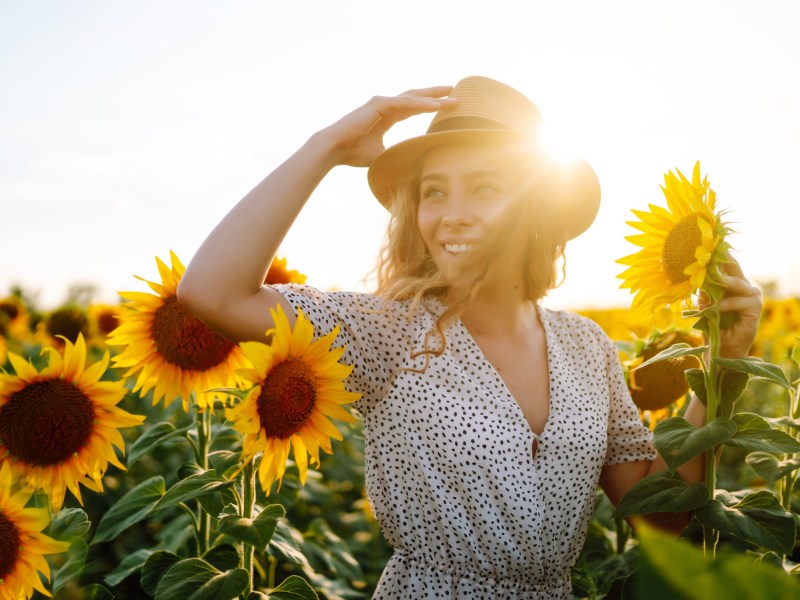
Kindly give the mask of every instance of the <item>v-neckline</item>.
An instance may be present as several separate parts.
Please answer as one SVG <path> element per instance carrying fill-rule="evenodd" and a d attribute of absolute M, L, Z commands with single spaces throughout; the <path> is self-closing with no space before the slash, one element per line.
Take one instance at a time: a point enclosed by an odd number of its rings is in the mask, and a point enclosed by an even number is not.
<path fill-rule="evenodd" d="M 548 378 L 548 414 L 541 433 L 537 433 L 531 428 L 530 424 L 523 411 L 521 406 L 498 371 L 485 355 L 471 333 L 459 318 L 456 323 L 461 332 L 474 349 L 482 367 L 492 374 L 494 378 L 498 383 L 506 400 L 514 405 L 517 417 L 522 420 L 530 434 L 537 440 L 545 435 L 551 425 L 556 404 L 553 400 L 553 383 L 552 370 L 553 360 L 552 353 L 551 334 L 544 309 L 539 304 L 535 304 L 537 316 L 541 324 L 545 341 Z M 485 383 L 481 381 L 481 386 L 486 387 Z"/>

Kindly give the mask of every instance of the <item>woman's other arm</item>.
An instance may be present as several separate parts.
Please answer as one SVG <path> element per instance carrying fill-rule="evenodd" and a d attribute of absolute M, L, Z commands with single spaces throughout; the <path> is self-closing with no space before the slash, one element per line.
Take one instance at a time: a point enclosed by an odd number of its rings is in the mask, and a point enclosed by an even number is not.
<path fill-rule="evenodd" d="M 376 97 L 327 128 L 315 134 L 296 152 L 255 187 L 225 216 L 204 241 L 189 264 L 178 288 L 179 301 L 205 323 L 234 341 L 263 340 L 267 330 L 274 327 L 268 309 L 280 303 L 293 325 L 294 314 L 279 292 L 263 284 L 269 266 L 281 242 L 307 200 L 324 176 L 336 165 L 368 166 L 383 149 L 383 136 L 394 123 L 416 114 L 435 111 L 452 101 L 440 98 L 451 91 L 449 85 L 410 91 L 397 97 Z"/>

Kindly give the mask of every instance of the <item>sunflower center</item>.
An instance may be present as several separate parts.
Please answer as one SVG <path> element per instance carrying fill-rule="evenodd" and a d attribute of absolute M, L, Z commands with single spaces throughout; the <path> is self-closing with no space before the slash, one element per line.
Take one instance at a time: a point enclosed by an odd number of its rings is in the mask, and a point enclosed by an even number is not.
<path fill-rule="evenodd" d="M 257 407 L 262 427 L 269 437 L 287 438 L 299 431 L 313 412 L 316 402 L 316 382 L 308 367 L 299 359 L 290 359 L 274 367 L 270 372 L 262 387 L 262 391 L 257 401 Z"/>
<path fill-rule="evenodd" d="M 4 513 L 0 512 L 0 582 L 12 572 L 18 558 L 21 541 L 19 534 L 15 525 Z"/>
<path fill-rule="evenodd" d="M 664 408 L 676 401 L 688 392 L 689 386 L 685 376 L 685 369 L 699 366 L 698 360 L 691 356 L 685 356 L 677 359 L 660 361 L 636 370 L 633 375 L 634 387 L 631 391 L 631 395 L 634 402 L 639 408 L 646 410 L 656 410 Z M 641 359 L 645 362 L 667 348 L 667 344 L 655 344 L 645 349 Z M 687 343 L 693 346 L 697 345 L 696 341 L 692 338 L 679 333 L 670 341 L 669 345 L 677 343 Z"/>
<path fill-rule="evenodd" d="M 9 401 L 0 408 L 0 439 L 12 456 L 28 464 L 39 466 L 48 466 L 62 463 L 86 445 L 92 434 L 95 414 L 92 402 L 76 385 L 62 379 L 50 379 L 31 383 L 24 388 L 11 394 Z"/>
<path fill-rule="evenodd" d="M 19 308 L 10 302 L 0 302 L 0 312 L 4 313 L 11 320 L 15 319 L 19 314 Z"/>
<path fill-rule="evenodd" d="M 186 370 L 204 371 L 220 365 L 235 347 L 234 343 L 220 335 L 188 312 L 175 296 L 169 296 L 155 313 L 152 326 L 152 336 L 158 351 L 168 362 Z"/>
<path fill-rule="evenodd" d="M 691 214 L 680 220 L 672 229 L 665 240 L 662 252 L 662 261 L 664 270 L 667 277 L 672 283 L 680 283 L 687 280 L 691 277 L 684 273 L 685 269 L 695 261 L 695 250 L 702 244 L 702 234 L 697 222 L 699 217 L 695 214 Z"/>
<path fill-rule="evenodd" d="M 119 319 L 112 311 L 106 311 L 101 313 L 97 320 L 98 328 L 103 335 L 107 335 L 119 326 Z"/>
<path fill-rule="evenodd" d="M 87 335 L 89 323 L 85 314 L 80 308 L 72 307 L 63 307 L 50 314 L 46 322 L 47 332 L 54 337 L 59 335 L 64 337 L 74 344 L 77 340 L 79 334 Z"/>

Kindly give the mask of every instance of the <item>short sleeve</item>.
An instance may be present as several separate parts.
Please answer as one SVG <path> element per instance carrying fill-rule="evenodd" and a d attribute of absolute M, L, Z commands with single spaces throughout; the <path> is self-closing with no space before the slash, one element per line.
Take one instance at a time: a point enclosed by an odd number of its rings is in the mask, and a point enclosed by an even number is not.
<path fill-rule="evenodd" d="M 373 295 L 348 292 L 324 292 L 310 286 L 294 284 L 273 285 L 296 311 L 300 309 L 314 327 L 315 339 L 325 335 L 339 325 L 340 331 L 332 347 L 347 347 L 340 361 L 353 366 L 353 370 L 345 381 L 345 388 L 349 391 L 361 394 L 361 398 L 349 405 L 363 415 L 386 394 L 387 383 L 392 372 L 391 357 L 381 351 L 382 341 L 392 335 L 391 307 Z"/>
<path fill-rule="evenodd" d="M 608 375 L 609 391 L 609 404 L 608 441 L 605 465 L 644 460 L 652 461 L 658 456 L 653 444 L 653 434 L 642 422 L 638 411 L 632 400 L 625 381 L 617 350 L 612 341 L 603 334 L 605 342 L 606 371 Z"/>

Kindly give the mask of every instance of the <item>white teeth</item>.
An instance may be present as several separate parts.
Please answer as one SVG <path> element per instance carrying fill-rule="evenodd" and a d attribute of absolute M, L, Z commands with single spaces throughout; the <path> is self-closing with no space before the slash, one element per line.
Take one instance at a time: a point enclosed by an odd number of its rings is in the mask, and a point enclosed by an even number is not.
<path fill-rule="evenodd" d="M 471 245 L 467 244 L 444 244 L 444 247 L 447 252 L 459 254 L 457 253 L 466 253 L 471 249 Z"/>

